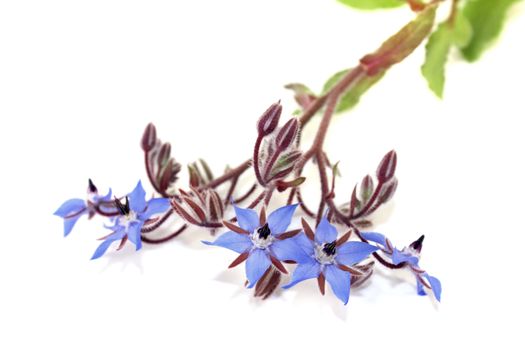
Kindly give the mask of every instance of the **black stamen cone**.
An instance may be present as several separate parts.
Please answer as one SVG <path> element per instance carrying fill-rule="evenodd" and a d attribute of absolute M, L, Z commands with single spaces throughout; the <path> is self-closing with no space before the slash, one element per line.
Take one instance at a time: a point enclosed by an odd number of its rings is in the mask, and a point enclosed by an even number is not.
<path fill-rule="evenodd" d="M 126 199 L 126 201 L 124 205 L 116 196 L 115 198 L 115 204 L 122 216 L 123 215 L 128 215 L 130 212 L 129 200 L 127 196 Z"/>
<path fill-rule="evenodd" d="M 91 179 L 89 179 L 88 184 L 88 188 L 89 192 L 94 193 L 98 192 L 98 190 L 96 186 L 94 184 Z"/>
<path fill-rule="evenodd" d="M 419 253 L 421 252 L 422 246 L 423 241 L 425 236 L 423 235 L 421 235 L 417 240 L 410 244 L 410 247 L 415 250 Z"/>
<path fill-rule="evenodd" d="M 266 239 L 271 233 L 271 232 L 267 223 L 265 223 L 265 225 L 257 229 L 258 235 L 259 233 L 259 238 L 264 239 Z"/>
<path fill-rule="evenodd" d="M 334 241 L 330 243 L 325 243 L 323 247 L 323 251 L 328 255 L 330 256 L 335 254 L 336 250 L 336 241 Z"/>

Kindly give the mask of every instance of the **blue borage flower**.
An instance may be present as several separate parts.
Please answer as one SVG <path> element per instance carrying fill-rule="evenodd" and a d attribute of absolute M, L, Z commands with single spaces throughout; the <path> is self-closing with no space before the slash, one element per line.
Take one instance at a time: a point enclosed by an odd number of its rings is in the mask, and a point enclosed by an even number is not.
<path fill-rule="evenodd" d="M 106 195 L 102 196 L 98 194 L 98 189 L 93 183 L 91 179 L 89 179 L 88 189 L 87 193 L 88 193 L 87 199 L 72 198 L 66 201 L 54 212 L 54 215 L 58 216 L 64 219 L 64 236 L 68 236 L 79 218 L 85 215 L 90 219 L 96 214 L 97 210 L 102 210 L 99 206 L 106 202 L 110 201 L 112 193 L 111 188 Z"/>
<path fill-rule="evenodd" d="M 288 240 L 289 248 L 286 255 L 280 256 L 285 260 L 291 260 L 298 263 L 290 282 L 282 288 L 289 288 L 306 279 L 317 278 L 322 295 L 325 289 L 325 279 L 329 283 L 335 295 L 346 305 L 349 298 L 352 274 L 358 275 L 362 272 L 351 267 L 364 259 L 379 248 L 363 242 L 347 242 L 350 236 L 351 230 L 338 239 L 337 229 L 329 223 L 326 218 L 322 218 L 314 233 L 306 221 L 302 220 L 304 232 Z"/>
<path fill-rule="evenodd" d="M 419 295 L 427 295 L 423 287 L 431 289 L 436 299 L 440 302 L 442 288 L 439 280 L 435 277 L 430 275 L 419 267 L 419 262 L 422 245 L 424 239 L 424 235 L 406 247 L 401 250 L 395 248 L 389 239 L 382 234 L 374 232 L 361 232 L 362 237 L 371 242 L 375 242 L 384 254 L 391 259 L 393 264 L 397 265 L 401 264 L 405 264 L 416 277 L 417 287 L 417 291 Z"/>
<path fill-rule="evenodd" d="M 297 204 L 282 207 L 274 211 L 266 218 L 265 208 L 263 207 L 259 215 L 252 209 L 245 209 L 234 206 L 237 220 L 238 226 L 225 221 L 224 225 L 231 230 L 223 234 L 213 242 L 203 241 L 204 244 L 223 247 L 234 251 L 240 254 L 230 265 L 230 268 L 246 261 L 246 276 L 248 280 L 248 288 L 253 287 L 272 264 L 283 273 L 288 273 L 280 261 L 283 261 L 288 254 L 288 250 L 293 248 L 288 242 L 288 238 L 297 234 L 301 230 L 286 231 L 296 210 Z"/>
<path fill-rule="evenodd" d="M 142 245 L 141 236 L 141 230 L 145 222 L 149 220 L 153 215 L 165 212 L 170 208 L 170 201 L 166 198 L 153 198 L 146 202 L 145 198 L 146 194 L 142 186 L 141 181 L 139 181 L 134 190 L 126 197 L 124 203 L 115 197 L 115 204 L 120 214 L 116 218 L 113 225 L 108 227 L 114 232 L 102 238 L 104 241 L 99 245 L 91 259 L 96 259 L 103 255 L 112 243 L 121 239 L 121 243 L 118 249 L 121 249 L 128 239 L 134 244 L 137 250 L 141 249 Z"/>

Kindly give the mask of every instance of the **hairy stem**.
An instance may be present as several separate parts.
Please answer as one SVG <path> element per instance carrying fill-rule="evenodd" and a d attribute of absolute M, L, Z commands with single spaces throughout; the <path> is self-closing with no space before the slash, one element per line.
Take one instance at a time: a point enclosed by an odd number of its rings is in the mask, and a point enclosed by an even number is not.
<path fill-rule="evenodd" d="M 141 236 L 141 240 L 146 243 L 153 244 L 160 244 L 168 241 L 175 238 L 176 237 L 187 229 L 188 226 L 189 225 L 185 224 L 171 234 L 165 237 L 159 238 L 153 238 L 147 237 L 143 235 Z"/>
<path fill-rule="evenodd" d="M 162 217 L 149 226 L 144 226 L 141 230 L 142 233 L 146 233 L 151 232 L 155 230 L 161 226 L 174 212 L 173 209 L 169 209 Z"/>
<path fill-rule="evenodd" d="M 243 162 L 243 163 L 227 172 L 221 176 L 216 178 L 205 185 L 202 187 L 207 188 L 215 188 L 227 181 L 233 178 L 238 177 L 242 174 L 248 169 L 250 168 L 251 164 L 251 160 L 247 160 Z"/>

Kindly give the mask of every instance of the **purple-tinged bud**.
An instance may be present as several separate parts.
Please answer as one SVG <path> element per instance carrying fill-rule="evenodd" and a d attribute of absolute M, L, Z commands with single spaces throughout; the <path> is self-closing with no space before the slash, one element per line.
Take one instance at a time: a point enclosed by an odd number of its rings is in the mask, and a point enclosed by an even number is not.
<path fill-rule="evenodd" d="M 409 247 L 415 251 L 419 254 L 421 252 L 423 241 L 425 237 L 426 236 L 422 235 L 415 241 L 411 243 Z"/>
<path fill-rule="evenodd" d="M 282 107 L 279 102 L 272 104 L 263 114 L 258 120 L 257 127 L 259 135 L 266 136 L 270 134 L 277 128 L 282 111 Z"/>
<path fill-rule="evenodd" d="M 197 171 L 193 166 L 189 165 L 188 166 L 189 176 L 190 180 L 189 178 L 190 187 L 194 188 L 198 188 L 202 182 L 202 180 Z"/>
<path fill-rule="evenodd" d="M 384 183 L 394 177 L 396 168 L 397 161 L 397 157 L 396 153 L 393 149 L 385 155 L 379 165 L 377 169 L 376 175 L 379 182 Z"/>
<path fill-rule="evenodd" d="M 88 193 L 96 193 L 94 194 L 98 193 L 98 189 L 97 188 L 94 184 L 90 178 L 88 181 Z"/>
<path fill-rule="evenodd" d="M 393 196 L 397 188 L 398 182 L 396 178 L 394 178 L 386 184 L 382 189 L 378 197 L 378 202 L 377 200 L 378 205 L 384 204 L 385 203 L 389 201 Z"/>
<path fill-rule="evenodd" d="M 173 161 L 174 160 L 170 159 L 167 164 L 162 170 L 160 176 L 159 189 L 163 192 L 165 192 L 168 188 L 173 179 L 173 174 L 174 176 L 173 169 L 174 171 Z"/>
<path fill-rule="evenodd" d="M 280 129 L 275 140 L 275 145 L 278 150 L 284 150 L 294 143 L 296 139 L 299 129 L 299 122 L 297 118 L 292 118 Z"/>
<path fill-rule="evenodd" d="M 370 175 L 366 175 L 363 179 L 361 183 L 360 190 L 360 197 L 363 202 L 363 203 L 367 203 L 371 196 L 374 190 L 374 185 L 372 177 Z"/>
<path fill-rule="evenodd" d="M 141 143 L 142 149 L 146 152 L 147 152 L 151 151 L 154 147 L 156 143 L 156 130 L 155 126 L 151 123 L 149 123 L 144 131 Z"/>
<path fill-rule="evenodd" d="M 170 143 L 165 143 L 161 146 L 157 159 L 157 161 L 159 169 L 162 169 L 169 159 L 171 154 L 171 147 Z"/>
<path fill-rule="evenodd" d="M 224 213 L 224 205 L 220 197 L 215 190 L 208 190 L 206 193 L 207 211 L 209 214 L 209 218 L 211 222 L 219 222 L 222 220 Z"/>

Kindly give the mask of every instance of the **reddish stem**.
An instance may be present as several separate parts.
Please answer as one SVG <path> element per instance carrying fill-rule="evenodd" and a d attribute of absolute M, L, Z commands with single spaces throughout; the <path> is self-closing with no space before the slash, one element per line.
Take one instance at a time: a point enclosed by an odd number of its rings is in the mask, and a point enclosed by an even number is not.
<path fill-rule="evenodd" d="M 188 224 L 185 224 L 182 226 L 177 230 L 171 234 L 165 237 L 159 238 L 150 238 L 145 236 L 141 236 L 141 240 L 146 243 L 153 244 L 160 244 L 168 241 L 175 238 L 176 237 L 188 228 Z"/>
<path fill-rule="evenodd" d="M 254 148 L 253 158 L 254 166 L 254 170 L 257 180 L 260 184 L 264 186 L 264 182 L 260 172 L 259 163 L 259 156 L 260 148 L 262 141 L 264 137 L 262 134 L 259 134 L 256 140 L 256 142 Z"/>
<path fill-rule="evenodd" d="M 141 229 L 141 232 L 144 233 L 148 233 L 153 231 L 160 227 L 174 212 L 173 209 L 170 209 L 158 220 L 150 226 L 146 226 Z"/>
<path fill-rule="evenodd" d="M 251 160 L 247 160 L 235 168 L 232 169 L 221 176 L 216 178 L 205 185 L 202 187 L 207 188 L 214 188 L 235 177 L 238 177 L 248 169 L 250 168 L 251 164 Z"/>

